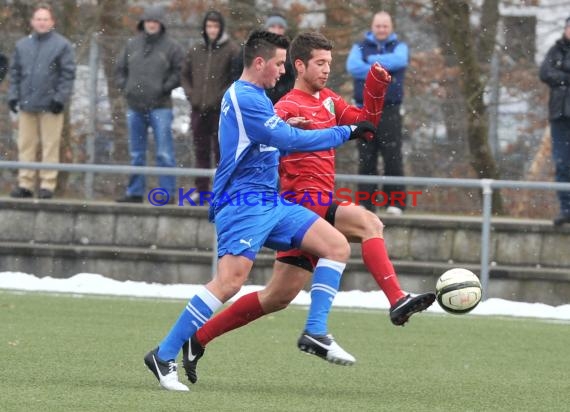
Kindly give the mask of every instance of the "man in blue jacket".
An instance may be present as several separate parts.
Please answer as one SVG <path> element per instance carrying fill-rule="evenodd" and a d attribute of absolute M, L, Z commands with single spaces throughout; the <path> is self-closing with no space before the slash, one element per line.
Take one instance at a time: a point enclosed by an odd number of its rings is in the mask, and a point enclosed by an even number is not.
<path fill-rule="evenodd" d="M 75 77 L 75 66 L 73 45 L 67 39 L 54 30 L 55 21 L 51 7 L 46 4 L 40 4 L 34 10 L 31 21 L 33 32 L 16 43 L 10 67 L 10 82 L 8 104 L 13 113 L 19 113 L 18 126 L 18 145 L 19 161 L 35 162 L 38 148 L 41 144 L 41 161 L 47 163 L 58 163 L 64 116 L 63 114 L 64 106 L 70 98 Z M 11 192 L 11 196 L 17 198 L 32 198 L 35 185 L 35 171 L 20 169 L 18 177 L 18 186 Z M 40 180 L 39 198 L 46 199 L 52 198 L 56 187 L 57 171 L 41 170 L 39 174 Z"/>
<path fill-rule="evenodd" d="M 383 114 L 377 128 L 377 138 L 369 142 L 360 142 L 359 147 L 359 175 L 377 175 L 378 151 L 382 155 L 384 166 L 384 175 L 389 176 L 404 176 L 402 150 L 402 121 L 400 109 L 403 98 L 404 78 L 409 59 L 408 46 L 403 42 L 399 41 L 397 35 L 393 31 L 393 23 L 390 15 L 385 12 L 377 12 L 374 17 L 371 26 L 371 31 L 367 32 L 363 40 L 353 45 L 348 57 L 346 65 L 347 70 L 354 79 L 354 99 L 357 106 L 362 106 L 363 100 L 362 92 L 365 78 L 371 67 L 376 62 L 382 65 L 391 75 L 392 81 L 386 93 Z M 400 215 L 405 208 L 405 196 L 402 195 L 405 189 L 404 185 L 384 185 L 385 198 L 380 197 L 373 202 L 387 206 L 387 213 Z M 373 193 L 376 189 L 375 184 L 358 184 L 358 190 Z M 375 205 L 369 200 L 360 204 L 373 211 Z"/>

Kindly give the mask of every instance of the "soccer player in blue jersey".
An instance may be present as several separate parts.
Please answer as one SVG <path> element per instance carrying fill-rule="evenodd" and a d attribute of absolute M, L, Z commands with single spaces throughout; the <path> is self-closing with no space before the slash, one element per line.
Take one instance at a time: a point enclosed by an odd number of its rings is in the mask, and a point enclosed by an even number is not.
<path fill-rule="evenodd" d="M 220 150 L 220 163 L 214 178 L 214 195 L 210 210 L 210 219 L 215 223 L 218 240 L 218 271 L 215 277 L 192 297 L 167 335 L 156 348 L 144 356 L 145 364 L 154 374 L 162 387 L 168 390 L 187 391 L 188 387 L 179 381 L 175 359 L 183 345 L 223 304 L 237 293 L 247 278 L 257 254 L 263 245 L 276 250 L 300 249 L 320 257 L 313 275 L 322 286 L 311 293 L 315 324 L 306 326 L 310 334 L 312 329 L 327 330 L 326 319 L 331 306 L 327 303 L 338 291 L 341 276 L 350 254 L 350 247 L 345 237 L 330 224 L 310 210 L 281 198 L 278 189 L 278 166 L 281 153 L 322 150 L 337 147 L 349 140 L 358 138 L 370 139 L 375 131 L 373 124 L 365 121 L 349 126 L 338 126 L 322 130 L 304 130 L 290 127 L 274 113 L 273 105 L 265 93 L 265 89 L 273 87 L 283 72 L 289 40 L 284 36 L 264 31 L 254 31 L 244 45 L 244 69 L 240 78 L 225 92 L 221 105 L 219 136 Z M 348 355 L 337 343 L 333 351 L 340 357 Z"/>

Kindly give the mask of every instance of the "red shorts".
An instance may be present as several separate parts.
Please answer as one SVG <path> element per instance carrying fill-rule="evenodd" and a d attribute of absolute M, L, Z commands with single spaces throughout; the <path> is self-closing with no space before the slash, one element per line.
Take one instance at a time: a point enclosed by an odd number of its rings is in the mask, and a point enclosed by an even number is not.
<path fill-rule="evenodd" d="M 311 195 L 309 200 L 307 193 L 300 195 L 288 199 L 305 207 L 311 210 L 334 226 L 334 222 L 336 211 L 338 207 L 338 203 L 334 200 L 323 196 Z M 285 251 L 278 251 L 276 259 L 281 262 L 300 267 L 308 271 L 312 272 L 317 264 L 319 257 L 303 251 L 299 249 L 292 249 Z"/>

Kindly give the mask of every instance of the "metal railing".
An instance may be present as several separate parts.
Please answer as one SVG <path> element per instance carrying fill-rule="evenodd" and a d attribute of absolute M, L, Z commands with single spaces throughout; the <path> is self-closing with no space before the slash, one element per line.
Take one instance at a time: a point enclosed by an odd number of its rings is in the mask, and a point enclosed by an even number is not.
<path fill-rule="evenodd" d="M 504 180 L 415 177 L 373 176 L 337 174 L 336 182 L 357 183 L 392 184 L 400 184 L 427 187 L 451 187 L 476 188 L 482 190 L 482 218 L 480 276 L 484 299 L 488 296 L 490 241 L 492 210 L 492 200 L 493 190 L 505 188 L 539 190 L 570 191 L 570 183 L 538 182 Z M 214 176 L 215 169 L 179 168 L 146 167 L 119 165 L 73 164 L 61 163 L 57 164 L 49 163 L 24 162 L 12 161 L 0 161 L 0 169 L 56 170 L 60 171 L 89 173 L 163 175 L 185 176 L 190 177 Z M 212 264 L 212 274 L 216 271 L 217 254 L 216 235 L 214 238 Z M 86 186 L 93 181 L 86 179 Z M 92 193 L 87 186 L 86 193 Z"/>

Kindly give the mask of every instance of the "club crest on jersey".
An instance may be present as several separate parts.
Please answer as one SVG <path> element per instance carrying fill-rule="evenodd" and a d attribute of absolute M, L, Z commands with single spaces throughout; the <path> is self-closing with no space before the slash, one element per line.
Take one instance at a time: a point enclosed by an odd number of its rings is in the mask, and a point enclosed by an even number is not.
<path fill-rule="evenodd" d="M 331 97 L 327 97 L 323 102 L 323 105 L 331 114 L 335 115 L 335 110 L 334 103 Z"/>
<path fill-rule="evenodd" d="M 280 116 L 274 115 L 265 122 L 264 126 L 270 129 L 275 129 L 275 128 L 281 120 Z"/>

